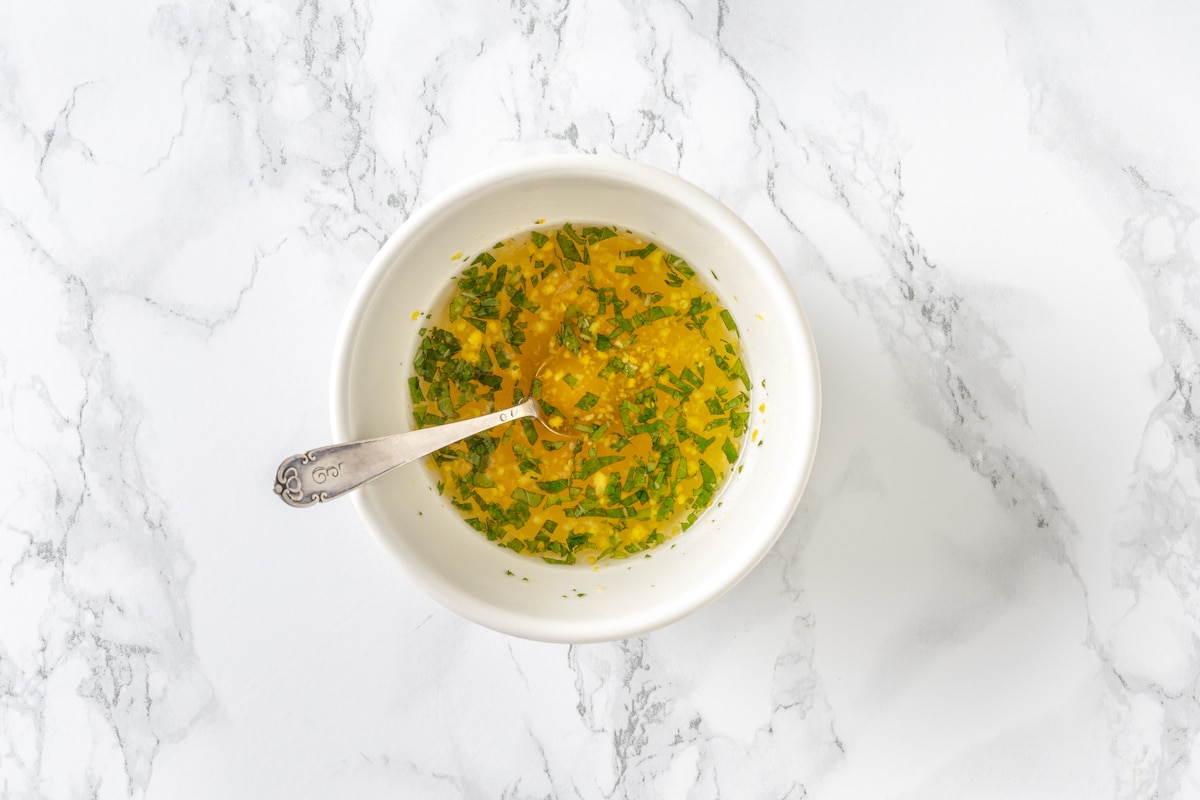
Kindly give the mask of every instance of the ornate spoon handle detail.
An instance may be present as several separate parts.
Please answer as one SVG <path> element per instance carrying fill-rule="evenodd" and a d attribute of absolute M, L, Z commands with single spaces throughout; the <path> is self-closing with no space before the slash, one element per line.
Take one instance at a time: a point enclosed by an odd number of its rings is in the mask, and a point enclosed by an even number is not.
<path fill-rule="evenodd" d="M 321 447 L 286 459 L 277 469 L 274 490 L 286 504 L 296 507 L 305 507 L 334 499 L 396 468 L 467 437 L 507 422 L 528 417 L 537 417 L 539 409 L 536 400 L 529 398 L 516 406 L 490 414 L 447 424 L 378 438 Z"/>

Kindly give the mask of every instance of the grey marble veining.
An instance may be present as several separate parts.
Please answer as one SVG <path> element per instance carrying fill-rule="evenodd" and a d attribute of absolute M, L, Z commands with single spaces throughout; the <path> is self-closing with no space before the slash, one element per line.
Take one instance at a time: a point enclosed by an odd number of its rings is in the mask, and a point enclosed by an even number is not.
<path fill-rule="evenodd" d="M 1194 145 L 1200 16 L 1191 4 L 837 3 L 370 2 L 154 3 L 108 8 L 70 1 L 0 7 L 0 551 L 0 797 L 359 797 L 1186 798 L 1200 795 L 1200 646 L 1200 398 L 1200 152 Z M 763 564 L 723 599 L 671 627 L 628 642 L 568 647 L 513 640 L 454 617 L 409 585 L 346 504 L 297 514 L 272 497 L 268 482 L 280 457 L 328 437 L 327 371 L 340 315 L 363 268 L 392 230 L 445 187 L 486 167 L 533 154 L 614 153 L 681 174 L 740 213 L 776 253 L 809 311 L 822 362 L 825 413 L 816 468 L 799 511 Z"/>

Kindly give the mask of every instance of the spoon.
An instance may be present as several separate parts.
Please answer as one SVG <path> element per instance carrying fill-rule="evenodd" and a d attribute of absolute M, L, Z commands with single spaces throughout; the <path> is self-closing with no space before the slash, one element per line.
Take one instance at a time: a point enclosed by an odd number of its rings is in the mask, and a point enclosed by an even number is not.
<path fill-rule="evenodd" d="M 553 428 L 536 399 L 530 396 L 516 406 L 474 418 L 382 437 L 321 447 L 294 456 L 284 461 L 277 470 L 274 491 L 286 503 L 294 507 L 303 507 L 332 500 L 394 469 L 458 441 L 502 424 L 524 418 L 534 418 L 550 433 L 565 437 L 571 435 Z"/>

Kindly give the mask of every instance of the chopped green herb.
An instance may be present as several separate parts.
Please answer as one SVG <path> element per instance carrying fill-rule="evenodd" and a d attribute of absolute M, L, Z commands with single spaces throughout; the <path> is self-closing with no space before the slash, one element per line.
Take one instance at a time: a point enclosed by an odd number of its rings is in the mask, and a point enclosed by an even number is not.
<path fill-rule="evenodd" d="M 561 250 L 564 259 L 579 262 L 583 260 L 575 243 L 565 231 L 561 231 L 556 235 L 556 240 Z"/>
<path fill-rule="evenodd" d="M 532 421 L 528 418 L 523 418 L 521 421 L 523 432 L 527 440 L 531 444 L 535 444 L 538 440 L 538 436 L 536 428 Z"/>
<path fill-rule="evenodd" d="M 621 252 L 621 257 L 630 257 L 645 258 L 658 249 L 656 245 L 651 243 L 638 250 L 629 250 Z"/>
<path fill-rule="evenodd" d="M 601 469 L 612 464 L 623 460 L 624 456 L 616 455 L 611 456 L 595 457 L 586 459 L 578 471 L 573 477 L 581 480 L 589 478 Z"/>
<path fill-rule="evenodd" d="M 542 502 L 544 495 L 533 493 L 521 488 L 517 488 L 511 493 L 511 497 L 519 502 L 525 503 L 531 507 L 537 507 Z"/>
<path fill-rule="evenodd" d="M 606 239 L 617 237 L 616 233 L 612 228 L 608 227 L 597 228 L 595 227 L 583 227 L 582 234 L 584 238 L 590 245 Z"/>

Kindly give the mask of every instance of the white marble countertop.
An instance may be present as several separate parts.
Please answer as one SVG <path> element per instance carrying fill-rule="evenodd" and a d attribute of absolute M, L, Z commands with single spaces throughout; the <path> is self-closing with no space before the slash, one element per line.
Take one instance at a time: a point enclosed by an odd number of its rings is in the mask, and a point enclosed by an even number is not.
<path fill-rule="evenodd" d="M 1200 384 L 1200 8 L 1194 3 L 882 3 L 515 1 L 511 2 L 62 3 L 0 4 L 0 771 L 3 798 L 653 797 L 734 798 L 1183 798 L 1200 796 L 1200 422 L 1192 394 Z M 443 188 L 487 166 L 530 155 L 578 151 L 618 154 L 673 171 L 712 193 L 746 219 L 782 261 L 810 315 L 822 360 L 825 411 L 816 466 L 801 508 L 770 555 L 736 590 L 686 620 L 633 641 L 566 648 L 507 638 L 447 613 L 408 583 L 346 502 L 297 513 L 270 493 L 280 458 L 329 438 L 327 387 L 333 338 L 352 287 L 387 235 Z"/>

